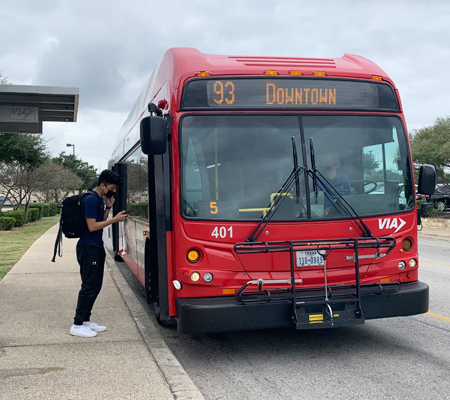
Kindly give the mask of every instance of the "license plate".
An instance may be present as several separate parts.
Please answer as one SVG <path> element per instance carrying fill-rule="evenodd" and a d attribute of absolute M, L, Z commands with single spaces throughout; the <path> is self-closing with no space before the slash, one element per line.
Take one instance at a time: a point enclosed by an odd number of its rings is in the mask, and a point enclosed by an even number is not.
<path fill-rule="evenodd" d="M 314 250 L 310 251 L 297 251 L 296 254 L 296 263 L 297 267 L 318 266 L 320 266 L 324 265 L 324 261 L 322 256 L 317 252 L 317 251 Z"/>

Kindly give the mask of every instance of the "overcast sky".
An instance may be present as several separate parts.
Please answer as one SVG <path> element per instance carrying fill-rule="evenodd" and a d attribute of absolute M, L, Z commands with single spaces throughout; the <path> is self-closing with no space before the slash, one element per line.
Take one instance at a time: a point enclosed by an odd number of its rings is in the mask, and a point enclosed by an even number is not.
<path fill-rule="evenodd" d="M 78 123 L 44 123 L 44 137 L 53 157 L 63 151 L 72 152 L 67 143 L 75 143 L 77 156 L 97 168 L 106 169 L 116 135 L 156 64 L 169 47 L 194 47 L 206 54 L 291 56 L 295 57 L 340 57 L 345 53 L 361 55 L 377 63 L 394 81 L 399 89 L 409 131 L 431 125 L 437 117 L 450 115 L 450 0 L 419 1 L 413 0 L 368 1 L 364 0 L 286 0 L 282 1 L 254 0 L 121 0 L 0 0 L 0 70 L 9 82 L 20 85 L 32 85 L 78 87 L 80 92 Z"/>

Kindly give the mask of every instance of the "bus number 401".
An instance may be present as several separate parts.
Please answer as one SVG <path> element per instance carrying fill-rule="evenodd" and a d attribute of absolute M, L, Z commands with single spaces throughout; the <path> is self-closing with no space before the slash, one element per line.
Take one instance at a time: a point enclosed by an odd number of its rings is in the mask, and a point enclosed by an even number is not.
<path fill-rule="evenodd" d="M 212 236 L 216 238 L 226 238 L 228 235 L 229 233 L 229 237 L 232 238 L 233 236 L 233 231 L 232 227 L 227 228 L 222 226 L 223 227 L 215 227 L 211 235 Z"/>

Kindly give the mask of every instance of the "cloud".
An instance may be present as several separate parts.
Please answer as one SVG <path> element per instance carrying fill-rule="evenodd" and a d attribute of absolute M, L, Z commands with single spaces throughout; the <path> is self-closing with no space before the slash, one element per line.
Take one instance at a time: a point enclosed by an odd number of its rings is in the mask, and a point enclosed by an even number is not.
<path fill-rule="evenodd" d="M 155 66 L 166 50 L 171 47 L 194 47 L 205 53 L 239 55 L 260 55 L 310 57 L 339 57 L 346 53 L 362 55 L 379 64 L 390 76 L 399 88 L 408 124 L 412 129 L 433 123 L 436 117 L 448 113 L 446 97 L 450 87 L 446 72 L 450 59 L 450 51 L 447 43 L 450 3 L 440 0 L 429 3 L 411 0 L 367 2 L 349 0 L 312 2 L 304 0 L 286 0 L 282 2 L 263 0 L 229 0 L 225 2 L 209 2 L 202 0 L 168 0 L 163 3 L 152 0 L 106 1 L 22 0 L 18 2 L 4 2 L 0 19 L 0 36 L 6 39 L 0 40 L 0 70 L 12 83 L 77 87 L 81 90 L 77 124 L 45 124 L 44 136 L 53 139 L 48 142 L 52 152 L 58 153 L 65 143 L 77 142 L 77 152 L 83 158 L 95 160 L 94 164 L 106 164 L 115 137 Z"/>

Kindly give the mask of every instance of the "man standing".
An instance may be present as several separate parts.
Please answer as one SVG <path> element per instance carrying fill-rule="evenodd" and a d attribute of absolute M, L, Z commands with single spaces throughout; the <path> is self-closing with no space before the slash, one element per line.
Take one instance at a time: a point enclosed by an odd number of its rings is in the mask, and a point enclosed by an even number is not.
<path fill-rule="evenodd" d="M 114 195 L 121 182 L 120 176 L 111 170 L 104 170 L 100 175 L 98 181 L 98 186 L 93 189 L 84 199 L 82 204 L 84 216 L 86 218 L 87 230 L 81 237 L 77 244 L 76 252 L 79 265 L 82 283 L 78 298 L 78 300 L 74 322 L 70 330 L 71 335 L 83 337 L 96 337 L 98 332 L 106 331 L 106 327 L 97 324 L 90 321 L 91 310 L 102 286 L 105 258 L 105 251 L 102 237 L 103 229 L 115 222 L 122 222 L 127 218 L 128 214 L 124 211 L 118 213 L 112 218 L 108 220 L 108 217 L 115 200 Z M 106 197 L 106 208 L 103 198 Z"/>

